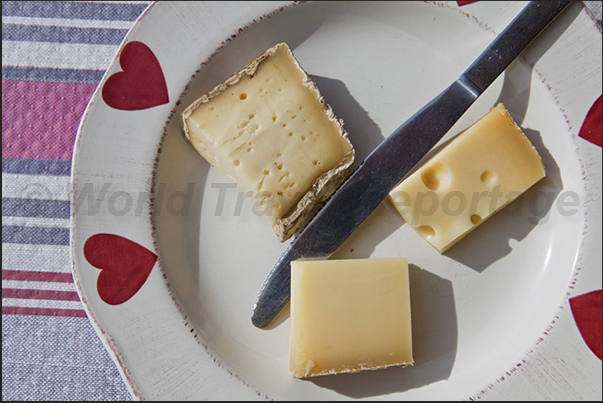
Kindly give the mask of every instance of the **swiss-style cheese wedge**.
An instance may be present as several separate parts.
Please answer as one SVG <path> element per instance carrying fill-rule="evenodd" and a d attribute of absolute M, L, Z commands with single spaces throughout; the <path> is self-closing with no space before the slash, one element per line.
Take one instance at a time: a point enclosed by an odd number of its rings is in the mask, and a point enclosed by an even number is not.
<path fill-rule="evenodd" d="M 335 117 L 331 109 L 324 101 L 317 88 L 297 62 L 287 45 L 282 43 L 269 49 L 244 68 L 190 105 L 183 113 L 185 134 L 196 150 L 237 187 L 266 219 L 282 242 L 294 233 L 315 204 L 328 198 L 349 174 L 354 160 L 354 150 L 342 126 L 343 122 Z"/>
<path fill-rule="evenodd" d="M 514 121 L 503 104 L 499 104 L 477 122 L 441 150 L 427 162 L 400 183 L 390 194 L 390 199 L 407 223 L 442 254 L 480 224 L 512 201 L 545 176 L 544 165 L 536 150 Z"/>
<path fill-rule="evenodd" d="M 297 260 L 291 263 L 290 342 L 290 369 L 294 377 L 306 377 L 376 369 L 399 365 L 409 365 L 413 363 L 408 263 L 405 258 L 365 259 L 310 261 Z"/>

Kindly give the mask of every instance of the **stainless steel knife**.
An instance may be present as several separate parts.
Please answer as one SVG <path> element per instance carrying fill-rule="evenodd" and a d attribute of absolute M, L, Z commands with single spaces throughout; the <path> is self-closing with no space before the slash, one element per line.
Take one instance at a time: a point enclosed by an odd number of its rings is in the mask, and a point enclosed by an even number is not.
<path fill-rule="evenodd" d="M 259 328 L 267 326 L 286 305 L 290 298 L 290 262 L 300 258 L 328 258 L 379 205 L 389 193 L 449 130 L 483 92 L 507 67 L 571 1 L 532 1 L 521 12 L 459 78 L 398 128 L 378 146 L 342 185 L 287 249 L 270 274 L 262 288 L 253 310 L 252 323 Z"/>

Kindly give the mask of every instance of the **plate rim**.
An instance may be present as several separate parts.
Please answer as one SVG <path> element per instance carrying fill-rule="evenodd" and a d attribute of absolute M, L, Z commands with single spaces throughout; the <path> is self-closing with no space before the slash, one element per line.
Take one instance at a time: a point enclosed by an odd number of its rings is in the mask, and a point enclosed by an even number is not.
<path fill-rule="evenodd" d="M 71 267 L 75 285 L 86 312 L 95 330 L 115 362 L 131 394 L 137 399 L 145 398 L 144 394 L 141 389 L 132 378 L 129 368 L 125 363 L 124 354 L 117 347 L 114 340 L 105 332 L 101 323 L 97 319 L 93 308 L 88 302 L 80 285 L 80 274 L 76 266 L 77 255 L 74 250 L 79 240 L 75 240 L 77 231 L 75 227 L 76 215 L 75 206 L 75 175 L 77 170 L 79 146 L 85 127 L 85 122 L 93 111 L 93 107 L 98 98 L 103 85 L 108 77 L 113 74 L 114 67 L 119 64 L 119 55 L 137 27 L 159 2 L 153 1 L 145 10 L 134 23 L 124 38 L 99 84 L 93 94 L 80 122 L 75 142 L 72 161 L 70 202 L 71 206 L 70 229 L 70 253 Z M 578 141 L 578 136 L 571 133 L 581 157 L 589 161 L 580 160 L 581 167 L 597 159 L 601 161 L 600 150 L 597 157 L 597 151 L 585 146 Z M 572 282 L 577 283 L 580 269 L 578 268 L 579 262 L 583 257 L 583 244 L 587 234 L 583 233 L 577 261 L 572 271 Z M 483 397 L 488 392 L 482 391 L 472 396 L 476 398 Z M 568 292 L 562 302 L 565 306 L 572 293 Z M 283 10 L 282 5 L 274 8 L 275 14 Z M 598 207 L 591 202 L 586 211 Z M 291 6 L 299 2 L 285 2 Z M 600 182 L 598 185 L 599 195 L 601 192 Z M 182 309 L 179 303 L 175 301 L 178 308 Z M 598 208 L 600 209 L 601 203 L 599 198 Z M 161 268 L 162 273 L 165 273 L 165 268 Z M 592 16 L 588 13 L 588 17 L 592 20 Z M 163 137 L 159 143 L 163 145 Z M 157 252 L 156 244 L 153 251 Z M 585 220 L 583 225 L 588 225 Z M 601 234 L 597 232 L 600 239 Z M 250 26 L 255 25 L 251 22 Z"/>

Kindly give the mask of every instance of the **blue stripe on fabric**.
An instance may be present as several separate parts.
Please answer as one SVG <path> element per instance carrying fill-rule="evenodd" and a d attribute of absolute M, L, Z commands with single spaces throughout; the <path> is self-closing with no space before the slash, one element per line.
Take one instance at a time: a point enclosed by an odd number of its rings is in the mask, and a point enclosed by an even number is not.
<path fill-rule="evenodd" d="M 22 315 L 2 315 L 3 334 L 2 339 L 2 371 L 3 377 L 2 400 L 9 401 L 129 401 L 133 400 L 116 366 L 89 319 L 48 316 Z"/>
<path fill-rule="evenodd" d="M 52 1 L 2 1 L 2 16 L 9 16 L 31 17 L 46 18 L 56 18 L 100 20 L 135 21 L 146 8 L 147 4 L 104 3 L 96 2 L 74 2 Z"/>
<path fill-rule="evenodd" d="M 5 173 L 15 174 L 38 175 L 66 176 L 70 176 L 71 172 L 71 161 L 40 160 L 18 159 L 14 159 L 2 158 L 2 172 Z"/>
<path fill-rule="evenodd" d="M 58 218 L 65 219 L 70 218 L 70 202 L 62 200 L 20 199 L 16 198 L 2 198 L 2 216 L 25 217 Z"/>
<path fill-rule="evenodd" d="M 83 84 L 98 84 L 101 80 L 106 70 L 87 70 L 69 69 L 47 68 L 21 67 L 13 66 L 2 66 L 2 80 L 54 82 L 61 82 Z"/>
<path fill-rule="evenodd" d="M 45 227 L 33 227 L 11 226 L 2 226 L 2 243 L 8 243 L 31 244 L 58 245 L 69 246 L 69 228 Z"/>
<path fill-rule="evenodd" d="M 52 26 L 22 25 L 16 24 L 2 24 L 2 41 L 9 41 L 51 42 L 68 43 L 75 43 L 105 45 L 119 45 L 129 30 L 123 29 L 99 28 L 84 28 L 74 27 Z"/>

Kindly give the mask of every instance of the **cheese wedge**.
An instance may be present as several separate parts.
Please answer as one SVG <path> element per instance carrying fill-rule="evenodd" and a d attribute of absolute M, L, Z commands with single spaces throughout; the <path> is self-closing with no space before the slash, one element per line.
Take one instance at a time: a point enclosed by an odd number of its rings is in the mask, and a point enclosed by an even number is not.
<path fill-rule="evenodd" d="M 361 259 L 314 261 L 295 261 L 291 263 L 290 335 L 290 370 L 295 378 L 377 369 L 398 365 L 413 364 L 408 264 L 405 258 L 386 259 Z"/>
<path fill-rule="evenodd" d="M 316 86 L 300 66 L 286 44 L 282 43 L 269 49 L 241 70 L 191 104 L 183 113 L 185 135 L 198 152 L 239 189 L 271 225 L 281 242 L 290 237 L 299 227 L 314 205 L 328 198 L 349 174 L 354 160 L 354 151 L 340 120 L 336 118 L 331 109 L 324 101 Z"/>
<path fill-rule="evenodd" d="M 404 180 L 390 193 L 389 198 L 408 224 L 442 254 L 480 224 L 512 201 L 545 176 L 544 165 L 536 150 L 514 121 L 503 104 L 499 104 L 472 126 L 460 135 Z"/>

